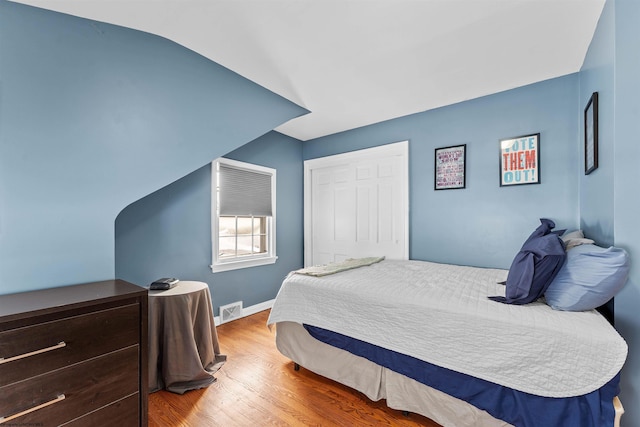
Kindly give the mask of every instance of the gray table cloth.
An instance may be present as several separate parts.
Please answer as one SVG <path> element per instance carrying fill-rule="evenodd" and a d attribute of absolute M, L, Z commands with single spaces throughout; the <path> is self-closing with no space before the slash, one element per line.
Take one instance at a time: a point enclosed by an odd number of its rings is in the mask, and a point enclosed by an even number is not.
<path fill-rule="evenodd" d="M 206 387 L 217 380 L 213 375 L 226 362 L 226 356 L 221 354 L 213 316 L 210 292 L 206 283 L 193 281 L 180 281 L 174 288 L 163 291 L 149 291 L 149 391 L 153 392 L 164 389 L 181 395 L 187 391 Z"/>

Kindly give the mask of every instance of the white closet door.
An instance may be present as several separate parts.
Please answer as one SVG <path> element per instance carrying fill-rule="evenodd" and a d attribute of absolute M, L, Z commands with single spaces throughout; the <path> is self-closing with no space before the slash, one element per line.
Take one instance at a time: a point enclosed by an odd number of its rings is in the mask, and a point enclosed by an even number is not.
<path fill-rule="evenodd" d="M 407 141 L 371 149 L 312 160 L 305 162 L 305 265 L 317 265 L 352 258 L 368 256 L 384 256 L 390 259 L 408 259 L 408 192 Z"/>

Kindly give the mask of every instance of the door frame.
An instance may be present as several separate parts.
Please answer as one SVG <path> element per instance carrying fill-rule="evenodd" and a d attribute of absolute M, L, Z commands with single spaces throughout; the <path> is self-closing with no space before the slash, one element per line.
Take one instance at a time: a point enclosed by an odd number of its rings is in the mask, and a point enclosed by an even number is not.
<path fill-rule="evenodd" d="M 404 258 L 409 260 L 409 141 L 405 140 L 380 146 L 312 159 L 304 160 L 304 265 L 308 268 L 313 249 L 312 222 L 312 199 L 311 174 L 314 169 L 336 166 L 355 161 L 374 158 L 381 159 L 400 155 L 402 168 L 400 180 L 403 209 Z"/>

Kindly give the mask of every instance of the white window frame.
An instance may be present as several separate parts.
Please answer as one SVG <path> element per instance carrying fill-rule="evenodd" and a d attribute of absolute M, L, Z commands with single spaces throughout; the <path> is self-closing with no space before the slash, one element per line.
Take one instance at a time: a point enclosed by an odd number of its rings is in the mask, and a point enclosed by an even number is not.
<path fill-rule="evenodd" d="M 275 263 L 277 259 L 276 252 L 276 170 L 271 168 L 224 158 L 218 158 L 211 163 L 211 199 L 212 245 L 212 263 L 210 267 L 213 273 L 271 264 Z M 234 167 L 254 172 L 265 173 L 271 175 L 271 184 L 272 216 L 267 218 L 267 252 L 254 255 L 246 255 L 241 258 L 219 259 L 219 220 L 218 197 L 218 168 L 219 164 L 224 164 Z"/>

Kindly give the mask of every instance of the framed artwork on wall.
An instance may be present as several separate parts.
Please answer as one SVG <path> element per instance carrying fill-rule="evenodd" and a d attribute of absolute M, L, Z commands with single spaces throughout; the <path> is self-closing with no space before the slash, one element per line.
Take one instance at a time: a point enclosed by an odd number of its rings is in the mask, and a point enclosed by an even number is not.
<path fill-rule="evenodd" d="M 598 92 L 594 92 L 591 96 L 584 110 L 584 148 L 585 170 L 585 175 L 589 174 L 598 168 Z"/>
<path fill-rule="evenodd" d="M 435 173 L 434 190 L 459 189 L 463 189 L 466 185 L 466 144 L 461 145 L 445 147 L 435 149 Z"/>
<path fill-rule="evenodd" d="M 500 186 L 510 186 L 528 184 L 538 184 L 541 182 L 540 173 L 540 133 L 526 135 L 499 140 L 500 155 L 499 159 L 500 171 Z"/>

